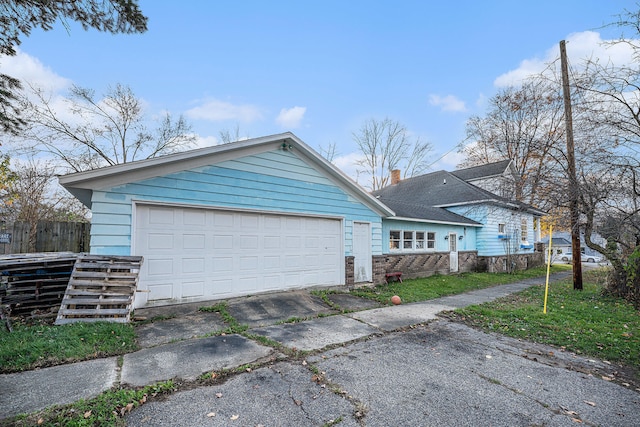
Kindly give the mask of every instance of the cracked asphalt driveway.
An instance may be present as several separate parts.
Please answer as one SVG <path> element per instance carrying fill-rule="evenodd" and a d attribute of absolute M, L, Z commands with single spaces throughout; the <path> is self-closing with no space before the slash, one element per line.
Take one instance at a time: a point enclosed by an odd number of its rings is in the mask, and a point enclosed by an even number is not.
<path fill-rule="evenodd" d="M 134 410 L 126 419 L 129 426 L 353 426 L 573 426 L 577 425 L 628 426 L 640 425 L 640 393 L 632 387 L 603 380 L 599 372 L 608 368 L 603 362 L 585 359 L 547 347 L 533 346 L 516 340 L 478 331 L 461 324 L 439 320 L 427 324 L 366 339 L 308 356 L 305 360 L 281 360 L 231 377 L 222 384 L 199 387 L 176 393 L 163 400 L 150 402 Z"/>

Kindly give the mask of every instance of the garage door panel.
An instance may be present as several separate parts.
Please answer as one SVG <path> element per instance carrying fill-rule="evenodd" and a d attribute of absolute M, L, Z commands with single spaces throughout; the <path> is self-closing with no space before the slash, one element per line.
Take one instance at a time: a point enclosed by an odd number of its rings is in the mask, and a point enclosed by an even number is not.
<path fill-rule="evenodd" d="M 187 250 L 190 249 L 201 249 L 199 250 L 205 249 L 206 238 L 205 234 L 185 234 L 182 241 L 183 243 L 182 247 Z"/>
<path fill-rule="evenodd" d="M 182 274 L 197 274 L 202 275 L 206 273 L 205 266 L 205 262 L 204 258 L 182 258 Z"/>
<path fill-rule="evenodd" d="M 213 248 L 219 250 L 229 250 L 233 249 L 233 235 L 215 235 L 215 233 L 212 237 L 213 241 Z"/>
<path fill-rule="evenodd" d="M 143 265 L 143 269 L 148 271 L 148 276 L 160 276 L 169 275 L 173 274 L 173 259 L 169 258 L 151 258 L 147 259 L 145 258 Z"/>
<path fill-rule="evenodd" d="M 259 245 L 260 236 L 254 234 L 252 235 L 241 235 L 240 238 L 240 249 L 245 250 L 253 250 L 258 249 Z"/>
<path fill-rule="evenodd" d="M 204 289 L 205 281 L 196 281 L 194 282 L 186 282 L 182 283 L 182 291 L 180 296 L 183 298 L 195 297 L 199 297 L 204 296 Z"/>
<path fill-rule="evenodd" d="M 340 220 L 279 215 L 191 208 L 146 206 L 141 204 L 136 206 L 136 221 L 134 234 L 136 253 L 145 257 L 140 279 L 140 289 L 150 290 L 140 300 L 156 301 L 171 300 L 175 302 L 237 296 L 268 290 L 287 289 L 313 285 L 334 285 L 343 283 L 343 269 L 342 228 Z"/>
<path fill-rule="evenodd" d="M 232 257 L 212 257 L 213 271 L 218 274 L 225 272 L 230 272 L 234 270 L 234 262 Z"/>
<path fill-rule="evenodd" d="M 184 210 L 183 215 L 183 224 L 186 228 L 193 227 L 201 227 L 205 226 L 206 222 L 206 211 L 190 210 Z"/>
<path fill-rule="evenodd" d="M 213 224 L 216 229 L 226 229 L 224 228 L 232 229 L 234 226 L 234 215 L 229 212 L 215 212 L 211 215 L 213 215 Z"/>
<path fill-rule="evenodd" d="M 171 208 L 151 207 L 148 211 L 148 225 L 171 225 L 175 224 L 175 210 Z"/>
<path fill-rule="evenodd" d="M 174 234 L 164 233 L 151 232 L 148 236 L 149 236 L 147 241 L 148 243 L 147 248 L 151 250 L 173 249 L 175 245 L 174 244 Z"/>
<path fill-rule="evenodd" d="M 173 297 L 173 292 L 174 284 L 171 282 L 164 282 L 166 283 L 150 284 L 148 288 L 149 292 L 152 297 L 151 299 L 155 300 L 172 299 Z"/>
<path fill-rule="evenodd" d="M 277 255 L 273 255 L 275 256 L 264 256 L 263 261 L 263 269 L 266 271 L 270 271 L 274 270 L 278 271 L 282 268 L 281 263 L 281 257 Z"/>

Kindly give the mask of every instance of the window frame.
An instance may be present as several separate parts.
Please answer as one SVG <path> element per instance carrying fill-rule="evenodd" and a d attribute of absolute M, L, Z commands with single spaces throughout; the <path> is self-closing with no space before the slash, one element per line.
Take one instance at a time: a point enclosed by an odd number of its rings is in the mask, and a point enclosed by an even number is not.
<path fill-rule="evenodd" d="M 432 252 L 436 250 L 436 239 L 437 233 L 433 231 L 404 229 L 389 229 L 389 252 Z"/>
<path fill-rule="evenodd" d="M 521 220 L 521 228 L 520 232 L 521 236 L 521 242 L 528 242 L 528 221 L 526 218 L 522 219 Z"/>
<path fill-rule="evenodd" d="M 402 239 L 401 241 L 402 234 L 402 230 L 390 230 L 389 233 L 389 247 L 390 251 L 402 251 L 401 247 Z M 394 233 L 397 233 L 397 237 L 394 238 Z M 395 241 L 396 245 L 393 244 Z"/>
<path fill-rule="evenodd" d="M 437 233 L 435 232 L 427 232 L 427 237 L 426 242 L 427 244 L 425 249 L 428 250 L 436 250 L 436 241 Z"/>
<path fill-rule="evenodd" d="M 414 232 L 415 240 L 414 238 L 415 246 L 415 250 L 424 250 L 426 249 L 425 244 L 426 240 L 425 237 L 427 233 L 424 231 L 416 231 Z M 419 236 L 421 233 L 421 237 Z"/>

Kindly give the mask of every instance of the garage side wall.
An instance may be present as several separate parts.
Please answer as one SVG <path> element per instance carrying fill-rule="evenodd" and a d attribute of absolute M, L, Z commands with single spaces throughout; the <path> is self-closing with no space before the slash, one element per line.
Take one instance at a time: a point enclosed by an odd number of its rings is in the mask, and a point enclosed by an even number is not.
<path fill-rule="evenodd" d="M 130 255 L 132 242 L 132 206 L 134 201 L 164 202 L 177 205 L 226 208 L 264 212 L 277 212 L 342 218 L 344 226 L 344 246 L 345 256 L 351 256 L 353 245 L 352 234 L 354 221 L 370 222 L 372 232 L 372 252 L 373 256 L 382 254 L 382 228 L 380 216 L 361 201 L 355 198 L 322 172 L 315 169 L 292 151 L 274 150 L 206 166 L 93 192 L 92 205 L 91 254 L 104 254 Z"/>

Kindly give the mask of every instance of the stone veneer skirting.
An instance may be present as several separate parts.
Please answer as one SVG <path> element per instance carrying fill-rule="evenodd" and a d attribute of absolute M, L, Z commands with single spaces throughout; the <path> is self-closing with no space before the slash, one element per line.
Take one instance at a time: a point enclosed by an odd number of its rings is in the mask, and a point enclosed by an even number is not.
<path fill-rule="evenodd" d="M 385 272 L 403 272 L 403 278 L 411 278 L 426 277 L 436 274 L 450 274 L 450 252 L 430 252 L 428 253 L 398 254 L 377 255 L 372 257 L 373 269 L 373 275 L 372 280 L 375 285 L 385 283 Z M 516 270 L 523 270 L 539 266 L 544 264 L 544 256 L 542 252 L 496 256 L 478 256 L 476 251 L 459 251 L 458 256 L 458 272 L 484 271 L 493 273 L 507 271 L 506 267 L 510 261 L 514 264 Z M 354 286 L 354 256 L 346 256 L 345 261 L 345 285 Z"/>
<path fill-rule="evenodd" d="M 512 270 L 524 270 L 544 265 L 544 252 L 533 252 L 535 253 L 518 254 L 495 256 L 486 256 L 478 257 L 478 262 L 477 271 L 484 271 L 492 273 L 496 273 L 509 271 L 508 267 L 510 261 L 515 268 Z"/>

